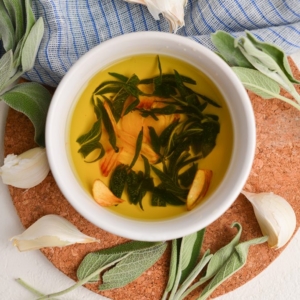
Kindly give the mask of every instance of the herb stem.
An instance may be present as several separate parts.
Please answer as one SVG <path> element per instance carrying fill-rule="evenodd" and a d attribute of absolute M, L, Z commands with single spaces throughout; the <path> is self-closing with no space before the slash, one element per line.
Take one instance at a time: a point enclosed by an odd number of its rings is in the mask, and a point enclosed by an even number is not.
<path fill-rule="evenodd" d="M 92 278 L 96 276 L 102 272 L 102 271 L 115 264 L 126 257 L 130 255 L 133 252 L 129 252 L 129 253 L 117 259 L 106 265 L 101 267 L 92 273 L 88 276 L 77 282 L 77 283 L 66 289 L 58 292 L 46 295 L 44 295 L 36 300 L 39 300 L 50 299 L 57 296 L 61 296 L 68 293 L 72 291 L 78 287 L 83 285 L 87 283 Z"/>
<path fill-rule="evenodd" d="M 279 94 L 274 94 L 276 93 L 269 92 L 269 94 L 274 96 L 274 98 L 281 100 L 291 105 L 300 111 L 300 95 L 299 95 L 296 93 L 290 94 L 294 97 L 295 98 L 296 98 L 296 94 L 297 94 L 297 99 L 296 99 L 299 103 L 299 104 L 292 100 Z M 251 84 L 247 83 L 247 86 L 251 86 L 252 88 L 252 85 L 255 89 L 255 86 Z"/>
<path fill-rule="evenodd" d="M 281 95 L 276 95 L 276 98 L 285 102 L 291 105 L 300 111 L 300 97 L 298 94 L 297 99 L 296 98 L 295 95 L 293 95 L 296 100 L 297 100 L 298 103 L 296 103 L 292 100 L 288 98 Z"/>
<path fill-rule="evenodd" d="M 300 103 L 300 96 L 297 92 L 294 86 L 293 85 L 293 89 L 290 93 L 294 98 L 297 102 L 299 105 Z"/>
<path fill-rule="evenodd" d="M 33 293 L 34 295 L 38 296 L 42 297 L 40 296 L 45 296 L 44 294 L 38 291 L 27 283 L 20 278 L 17 278 L 16 281 L 17 282 L 27 290 Z"/>

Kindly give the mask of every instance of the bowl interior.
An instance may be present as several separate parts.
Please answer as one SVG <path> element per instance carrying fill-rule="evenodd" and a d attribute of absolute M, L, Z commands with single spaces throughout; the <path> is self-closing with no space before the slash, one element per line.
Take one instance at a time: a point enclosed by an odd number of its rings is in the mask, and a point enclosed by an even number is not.
<path fill-rule="evenodd" d="M 187 38 L 167 33 L 151 32 L 138 32 L 124 35 L 105 42 L 91 50 L 77 61 L 68 72 L 59 85 L 52 100 L 48 115 L 46 127 L 46 148 L 51 169 L 54 177 L 59 187 L 66 198 L 77 211 L 88 220 L 103 229 L 117 235 L 132 239 L 152 241 L 167 240 L 181 237 L 206 227 L 223 214 L 237 197 L 244 185 L 250 172 L 254 156 L 255 146 L 255 125 L 252 107 L 245 89 L 227 64 L 215 54 L 206 48 Z M 84 190 L 78 182 L 70 164 L 66 144 L 68 140 L 67 123 L 75 100 L 92 77 L 101 69 L 125 57 L 143 54 L 153 54 L 173 56 L 195 66 L 212 80 L 224 97 L 231 115 L 233 125 L 234 139 L 232 158 L 223 181 L 207 201 L 186 214 L 166 220 L 158 221 L 142 221 L 125 218 L 115 214 L 99 206 Z"/>

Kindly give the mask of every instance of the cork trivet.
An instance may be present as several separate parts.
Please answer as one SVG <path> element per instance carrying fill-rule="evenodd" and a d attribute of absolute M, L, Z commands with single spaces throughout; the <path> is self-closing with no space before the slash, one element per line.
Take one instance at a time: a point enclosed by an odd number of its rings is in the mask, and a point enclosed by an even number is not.
<path fill-rule="evenodd" d="M 253 192 L 273 192 L 285 198 L 293 207 L 296 213 L 299 227 L 300 213 L 300 197 L 298 191 L 298 184 L 300 180 L 300 173 L 298 169 L 300 162 L 300 112 L 291 106 L 276 99 L 264 100 L 250 92 L 249 94 L 255 113 L 257 132 L 257 143 L 255 159 L 251 173 L 245 186 L 246 190 Z M 127 241 L 127 240 L 99 229 L 78 214 L 62 195 L 50 173 L 42 183 L 32 189 L 26 190 L 9 187 L 10 193 L 20 219 L 25 228 L 28 227 L 41 217 L 48 214 L 55 214 L 60 215 L 76 225 L 80 231 L 100 239 L 101 243 L 96 243 L 84 245 L 74 245 L 61 248 L 56 247 L 41 249 L 42 252 L 53 265 L 72 279 L 76 280 L 76 270 L 83 258 L 87 253 L 119 244 Z M 210 249 L 212 253 L 229 242 L 237 232 L 233 229 L 229 226 L 236 221 L 243 225 L 242 241 L 251 239 L 262 235 L 250 204 L 241 194 L 223 216 L 207 227 L 203 249 Z M 100 282 L 93 284 L 87 284 L 86 287 L 94 292 L 116 300 L 130 299 L 135 300 L 160 300 L 167 281 L 170 252 L 170 246 L 160 260 L 135 281 L 125 287 L 109 291 L 99 292 L 97 288 Z M 276 250 L 269 249 L 265 242 L 265 244 L 250 247 L 249 255 L 246 266 L 235 274 L 223 284 L 213 293 L 212 298 L 229 292 L 244 284 L 264 270 L 284 249 Z M 29 120 L 24 115 L 9 109 L 4 143 L 5 147 L 5 155 L 12 153 L 19 154 L 35 146 L 33 139 L 34 130 Z M 290 60 L 293 71 L 296 77 L 300 78 L 300 73 L 296 68 L 294 63 Z M 193 294 L 189 299 L 195 298 Z"/>

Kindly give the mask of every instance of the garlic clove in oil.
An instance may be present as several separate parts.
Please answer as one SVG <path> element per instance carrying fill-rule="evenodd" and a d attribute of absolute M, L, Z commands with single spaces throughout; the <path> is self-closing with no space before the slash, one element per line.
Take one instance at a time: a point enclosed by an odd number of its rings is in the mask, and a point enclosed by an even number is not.
<path fill-rule="evenodd" d="M 42 217 L 39 219 L 22 233 L 22 234 L 15 236 L 10 239 L 19 251 L 23 251 L 34 250 L 46 247 L 61 247 L 78 243 L 85 243 L 100 242 L 100 241 L 92 237 L 86 235 L 81 232 L 71 223 L 61 216 L 51 214 Z"/>
<path fill-rule="evenodd" d="M 10 185 L 18 188 L 22 188 L 26 189 L 31 188 L 37 185 L 43 181 L 46 177 L 50 170 L 47 158 L 46 151 L 44 148 L 36 147 L 25 152 L 19 155 L 11 154 L 7 155 L 4 160 L 4 165 L 0 169 L 0 175 L 2 178 L 4 184 Z"/>
<path fill-rule="evenodd" d="M 295 230 L 296 226 L 296 216 L 294 211 L 291 205 L 283 198 L 273 193 L 258 193 L 258 194 L 242 191 L 242 193 L 251 203 L 254 209 L 254 212 L 260 227 L 263 234 L 269 237 L 268 241 L 268 245 L 272 248 L 278 249 L 282 247 L 289 241 L 293 234 Z"/>
<path fill-rule="evenodd" d="M 104 207 L 114 206 L 115 205 L 120 204 L 124 202 L 125 201 L 115 196 L 105 184 L 99 179 L 98 179 L 94 181 L 92 189 L 92 192 L 94 200 L 99 204 Z"/>

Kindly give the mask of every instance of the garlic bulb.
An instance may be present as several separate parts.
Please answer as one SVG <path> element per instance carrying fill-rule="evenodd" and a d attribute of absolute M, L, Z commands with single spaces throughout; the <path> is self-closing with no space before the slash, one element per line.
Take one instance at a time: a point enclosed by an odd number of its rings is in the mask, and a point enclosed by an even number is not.
<path fill-rule="evenodd" d="M 2 178 L 4 184 L 10 185 L 15 187 L 28 189 L 37 185 L 45 179 L 50 170 L 47 158 L 46 151 L 44 148 L 36 147 L 25 152 L 19 155 L 10 154 L 5 157 L 4 161 L 4 165 L 0 169 L 0 175 Z"/>
<path fill-rule="evenodd" d="M 242 191 L 242 192 L 251 203 L 254 209 L 255 215 L 260 227 L 263 234 L 269 236 L 268 243 L 271 248 L 278 249 L 283 246 L 289 241 L 293 234 L 296 227 L 296 216 L 294 211 L 290 204 L 283 198 L 279 196 L 272 193 L 258 193 L 258 194 Z"/>
<path fill-rule="evenodd" d="M 169 22 L 170 26 L 170 31 L 176 32 L 180 27 L 184 26 L 184 9 L 187 3 L 187 0 L 126 0 L 124 1 L 135 3 L 146 5 L 150 13 L 151 13 L 155 20 L 159 20 L 159 16 L 160 12 Z"/>
<path fill-rule="evenodd" d="M 56 246 L 61 247 L 78 243 L 85 243 L 100 242 L 100 241 L 92 237 L 86 235 L 81 232 L 71 223 L 62 217 L 57 215 L 50 214 L 42 217 L 33 224 L 21 234 L 13 237 L 10 239 L 17 248 L 21 251 L 34 250 L 39 249 L 45 247 L 54 247 Z"/>

